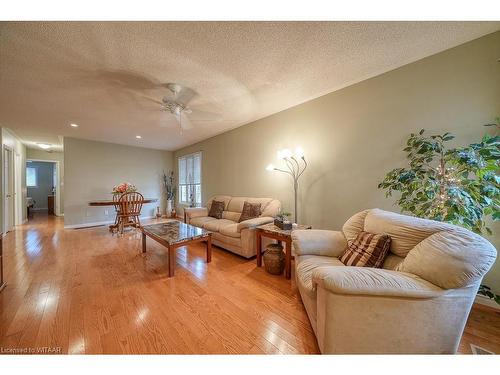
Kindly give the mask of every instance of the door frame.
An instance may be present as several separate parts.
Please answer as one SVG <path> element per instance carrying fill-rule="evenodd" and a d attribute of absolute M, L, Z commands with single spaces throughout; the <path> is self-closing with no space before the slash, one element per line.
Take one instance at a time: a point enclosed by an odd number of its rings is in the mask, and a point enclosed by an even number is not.
<path fill-rule="evenodd" d="M 56 184 L 55 205 L 55 215 L 58 216 L 64 216 L 61 211 L 61 189 L 60 166 L 60 161 L 54 160 L 39 159 L 31 158 L 27 158 L 26 161 L 26 166 L 28 166 L 28 162 L 31 161 L 36 162 L 40 162 L 53 163 L 55 167 L 56 179 Z"/>
<path fill-rule="evenodd" d="M 14 169 L 13 173 L 14 177 L 13 181 L 14 185 L 14 224 L 19 225 L 24 224 L 24 219 L 25 215 L 22 208 L 26 211 L 26 203 L 25 198 L 23 201 L 23 185 L 22 180 L 23 170 L 23 156 L 20 154 L 14 151 L 13 160 L 13 165 Z"/>
<path fill-rule="evenodd" d="M 2 150 L 2 159 L 3 161 L 2 165 L 3 183 L 2 189 L 3 193 L 3 205 L 4 209 L 3 216 L 3 233 L 5 234 L 10 231 L 14 231 L 15 221 L 15 194 L 14 187 L 15 189 L 14 180 L 14 149 L 4 144 Z M 11 196 L 11 204 L 7 206 L 7 189 L 5 189 L 6 183 L 5 179 L 8 179 L 8 183 Z M 5 163 L 7 162 L 9 166 L 9 172 L 7 177 L 5 171 Z M 7 227 L 10 222 L 11 226 Z M 7 220 L 8 217 L 11 220 Z M 9 154 L 7 157 L 7 152 Z"/>

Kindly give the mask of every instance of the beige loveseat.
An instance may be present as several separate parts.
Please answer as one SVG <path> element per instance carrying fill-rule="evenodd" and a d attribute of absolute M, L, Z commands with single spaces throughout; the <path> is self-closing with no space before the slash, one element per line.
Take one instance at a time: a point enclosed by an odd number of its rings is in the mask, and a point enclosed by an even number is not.
<path fill-rule="evenodd" d="M 209 230 L 213 232 L 212 239 L 212 243 L 244 257 L 249 258 L 256 255 L 255 242 L 255 227 L 264 224 L 273 222 L 274 218 L 279 212 L 281 205 L 279 201 L 271 198 L 259 198 L 237 197 L 219 195 L 213 197 L 207 202 L 206 207 L 198 208 L 191 208 L 186 210 L 186 219 L 189 224 Z M 261 213 L 260 217 L 238 223 L 243 207 L 245 201 L 252 203 L 261 203 Z M 218 219 L 208 216 L 210 209 L 213 200 L 225 202 L 225 208 L 222 215 L 222 219 Z"/>
<path fill-rule="evenodd" d="M 344 224 L 342 232 L 321 230 L 293 231 L 292 236 L 296 253 L 295 260 L 296 281 L 305 307 L 316 335 L 320 349 L 324 353 L 456 353 L 467 318 L 482 278 L 492 265 L 496 257 L 496 249 L 482 237 L 462 228 L 434 221 L 415 218 L 377 209 L 362 211 L 352 217 Z M 338 259 L 350 241 L 362 230 L 377 234 L 386 233 L 392 237 L 390 252 L 381 269 L 345 266 Z"/>

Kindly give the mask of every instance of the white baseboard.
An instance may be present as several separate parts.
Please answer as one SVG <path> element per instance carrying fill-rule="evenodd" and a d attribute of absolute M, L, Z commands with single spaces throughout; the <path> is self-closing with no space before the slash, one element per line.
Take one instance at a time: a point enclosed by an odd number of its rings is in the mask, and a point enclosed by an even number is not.
<path fill-rule="evenodd" d="M 64 226 L 64 229 L 76 229 L 93 227 L 100 226 L 109 225 L 114 223 L 114 220 L 109 220 L 105 221 L 93 222 L 79 224 L 67 225 Z M 155 216 L 143 216 L 145 217 L 140 217 L 141 220 L 146 220 L 155 218 Z"/>
<path fill-rule="evenodd" d="M 487 306 L 496 310 L 499 310 L 500 312 L 500 305 L 495 302 L 494 300 L 482 295 L 477 295 L 475 299 L 475 303 Z"/>

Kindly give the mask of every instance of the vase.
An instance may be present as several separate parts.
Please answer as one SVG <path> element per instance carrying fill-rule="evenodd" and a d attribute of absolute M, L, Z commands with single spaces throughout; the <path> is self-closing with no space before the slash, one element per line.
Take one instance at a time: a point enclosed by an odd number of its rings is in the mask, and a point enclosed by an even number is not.
<path fill-rule="evenodd" d="M 173 203 L 171 199 L 169 199 L 167 200 L 166 215 L 167 217 L 171 217 L 171 214 L 173 206 L 172 202 Z"/>
<path fill-rule="evenodd" d="M 285 255 L 283 251 L 283 246 L 280 244 L 269 244 L 266 248 L 266 250 L 263 256 L 264 264 L 266 271 L 271 274 L 278 275 L 282 274 L 285 266 Z"/>

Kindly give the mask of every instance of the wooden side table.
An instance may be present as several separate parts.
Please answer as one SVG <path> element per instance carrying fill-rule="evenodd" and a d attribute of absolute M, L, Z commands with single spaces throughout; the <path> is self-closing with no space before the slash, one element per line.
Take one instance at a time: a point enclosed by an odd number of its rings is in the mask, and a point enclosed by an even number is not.
<path fill-rule="evenodd" d="M 262 243 L 262 237 L 267 237 L 285 243 L 285 277 L 290 280 L 291 276 L 292 244 L 291 236 L 292 230 L 302 230 L 311 229 L 312 227 L 308 225 L 299 225 L 295 228 L 291 230 L 283 230 L 271 223 L 263 225 L 257 227 L 255 231 L 256 235 L 257 265 L 259 268 L 262 264 L 262 255 L 261 251 Z"/>

